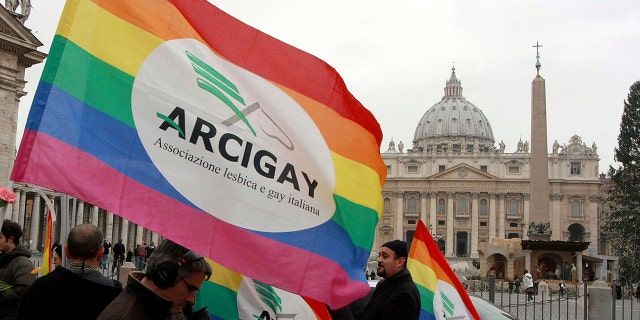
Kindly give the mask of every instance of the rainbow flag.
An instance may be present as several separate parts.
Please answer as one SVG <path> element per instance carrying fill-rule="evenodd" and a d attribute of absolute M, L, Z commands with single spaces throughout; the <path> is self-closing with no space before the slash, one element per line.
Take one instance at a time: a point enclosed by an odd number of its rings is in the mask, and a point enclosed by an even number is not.
<path fill-rule="evenodd" d="M 320 320 L 328 320 L 332 319 L 327 308 L 323 303 L 272 287 L 259 281 L 248 278 L 207 259 L 213 270 L 213 275 L 209 280 L 204 282 L 196 298 L 195 311 L 207 306 L 211 319 L 274 319 L 283 318 L 287 315 L 293 316 L 297 319 Z"/>
<path fill-rule="evenodd" d="M 45 238 L 42 267 L 40 270 L 40 276 L 43 276 L 47 274 L 52 271 L 53 256 L 52 243 L 52 228 L 53 222 L 52 213 L 49 209 L 47 216 L 47 221 Z"/>
<path fill-rule="evenodd" d="M 420 292 L 422 306 L 420 320 L 453 318 L 460 319 L 481 319 L 461 282 L 451 268 L 421 219 L 419 220 L 410 249 L 407 265 Z"/>
<path fill-rule="evenodd" d="M 353 97 L 337 72 L 324 62 L 240 22 L 204 0 L 69 0 L 66 4 L 37 89 L 12 174 L 12 180 L 33 183 L 82 199 L 167 237 L 231 269 L 275 287 L 322 301 L 338 309 L 370 292 L 362 271 L 368 258 L 382 206 L 381 193 L 387 171 L 378 151 L 382 136 L 377 119 Z"/>

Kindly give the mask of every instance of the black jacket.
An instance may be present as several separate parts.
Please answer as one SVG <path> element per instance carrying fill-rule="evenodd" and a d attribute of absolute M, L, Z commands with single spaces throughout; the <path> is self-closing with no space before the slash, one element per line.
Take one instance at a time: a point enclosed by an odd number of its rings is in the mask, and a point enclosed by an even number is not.
<path fill-rule="evenodd" d="M 118 281 L 106 278 L 99 272 L 95 270 L 77 271 L 71 271 L 59 265 L 55 270 L 45 276 L 38 278 L 25 293 L 19 306 L 17 319 L 43 319 L 57 317 L 68 319 L 95 319 L 106 306 L 120 294 L 122 287 Z"/>
<path fill-rule="evenodd" d="M 410 272 L 405 268 L 392 277 L 388 279 L 383 280 L 378 283 L 368 304 L 364 312 L 363 320 L 410 320 L 419 319 L 421 307 L 421 301 L 418 289 L 412 279 Z"/>

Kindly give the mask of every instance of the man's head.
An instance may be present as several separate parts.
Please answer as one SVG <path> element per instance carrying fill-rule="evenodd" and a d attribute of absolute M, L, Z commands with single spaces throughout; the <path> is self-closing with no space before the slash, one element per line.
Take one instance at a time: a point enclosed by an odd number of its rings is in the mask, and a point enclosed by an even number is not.
<path fill-rule="evenodd" d="M 22 230 L 19 224 L 10 220 L 5 219 L 0 230 L 0 251 L 5 253 L 10 252 L 20 243 L 20 239 L 22 235 Z"/>
<path fill-rule="evenodd" d="M 103 236 L 101 231 L 92 224 L 82 224 L 76 226 L 69 232 L 65 249 L 65 252 L 71 262 L 84 262 L 98 267 L 103 255 Z"/>
<path fill-rule="evenodd" d="M 185 248 L 165 238 L 156 248 L 148 259 L 143 284 L 148 286 L 162 297 L 173 302 L 170 311 L 172 313 L 176 313 L 188 305 L 193 305 L 195 302 L 195 296 L 205 280 L 208 280 L 212 273 L 211 267 L 204 259 L 196 253 Z"/>
<path fill-rule="evenodd" d="M 406 242 L 399 240 L 394 240 L 384 243 L 380 248 L 377 260 L 378 264 L 377 275 L 386 279 L 390 278 L 400 271 L 405 268 L 408 256 L 408 247 Z"/>

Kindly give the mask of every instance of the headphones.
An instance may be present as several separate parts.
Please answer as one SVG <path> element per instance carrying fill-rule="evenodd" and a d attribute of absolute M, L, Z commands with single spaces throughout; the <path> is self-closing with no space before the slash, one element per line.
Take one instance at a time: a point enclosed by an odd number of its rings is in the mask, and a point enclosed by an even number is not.
<path fill-rule="evenodd" d="M 157 266 L 155 271 L 150 276 L 152 281 L 158 288 L 165 289 L 169 287 L 174 284 L 177 279 L 179 268 L 183 266 L 188 263 L 191 263 L 198 260 L 204 259 L 203 257 L 196 253 L 190 250 L 183 255 L 175 261 L 166 261 L 160 262 Z"/>

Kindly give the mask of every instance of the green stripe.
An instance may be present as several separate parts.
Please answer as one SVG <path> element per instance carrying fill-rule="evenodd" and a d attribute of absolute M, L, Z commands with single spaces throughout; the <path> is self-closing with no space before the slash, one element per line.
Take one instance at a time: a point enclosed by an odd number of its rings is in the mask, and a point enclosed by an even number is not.
<path fill-rule="evenodd" d="M 194 310 L 198 310 L 207 305 L 207 311 L 223 319 L 239 319 L 237 303 L 237 292 L 225 287 L 209 281 L 205 281 L 201 287 L 197 295 Z"/>
<path fill-rule="evenodd" d="M 353 243 L 360 247 L 370 250 L 372 246 L 374 234 L 372 231 L 375 230 L 378 220 L 378 216 L 376 211 L 370 208 L 352 202 L 338 195 L 333 194 L 336 205 L 336 211 L 332 219 L 344 229 L 349 235 Z"/>
<path fill-rule="evenodd" d="M 421 309 L 426 311 L 430 313 L 430 314 L 434 314 L 434 312 L 433 303 L 435 294 L 427 288 L 416 283 L 416 285 L 419 291 L 421 299 Z"/>
<path fill-rule="evenodd" d="M 64 37 L 56 35 L 53 41 L 46 65 L 40 80 L 50 83 L 89 105 L 117 119 L 130 127 L 135 128 L 131 108 L 131 95 L 134 78 L 97 58 Z"/>

